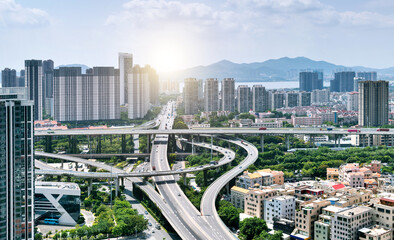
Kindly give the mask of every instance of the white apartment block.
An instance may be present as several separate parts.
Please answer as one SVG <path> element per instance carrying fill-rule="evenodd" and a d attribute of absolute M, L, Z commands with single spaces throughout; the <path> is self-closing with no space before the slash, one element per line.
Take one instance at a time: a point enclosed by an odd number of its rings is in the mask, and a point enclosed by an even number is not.
<path fill-rule="evenodd" d="M 281 218 L 290 219 L 288 220 L 293 220 L 295 216 L 295 206 L 296 208 L 295 198 L 292 196 L 283 195 L 285 196 L 279 196 L 271 198 L 272 199 L 265 200 L 264 209 L 264 220 L 268 223 L 273 224 L 274 222 L 274 218 L 280 219 Z"/>
<path fill-rule="evenodd" d="M 358 103 L 359 99 L 358 98 L 359 96 L 358 92 L 351 92 L 347 93 L 347 110 L 350 111 L 358 111 Z"/>
<path fill-rule="evenodd" d="M 393 234 L 391 230 L 380 226 L 374 226 L 370 228 L 363 228 L 359 230 L 359 240 L 392 240 L 393 238 Z"/>
<path fill-rule="evenodd" d="M 390 229 L 391 229 L 392 232 L 394 229 L 394 197 L 389 197 L 385 198 L 380 198 L 379 203 L 374 204 L 372 208 L 374 209 L 374 222 L 380 226 Z"/>
<path fill-rule="evenodd" d="M 150 74 L 151 68 L 148 66 L 142 68 L 136 64 L 133 68 L 132 74 L 129 74 L 128 79 L 128 119 L 137 119 L 142 118 L 146 115 L 150 108 Z"/>
<path fill-rule="evenodd" d="M 360 206 L 346 209 L 335 214 L 332 221 L 331 232 L 331 240 L 355 240 L 359 239 L 358 230 L 364 227 L 368 227 L 372 224 L 372 220 L 373 212 L 372 208 L 367 207 L 363 206 Z"/>
<path fill-rule="evenodd" d="M 329 89 L 325 89 L 321 90 L 316 89 L 312 91 L 312 104 L 320 105 L 329 103 L 330 101 L 330 93 Z"/>
<path fill-rule="evenodd" d="M 330 240 L 331 230 L 331 223 L 333 218 L 335 214 L 336 213 L 342 210 L 344 208 L 341 208 L 333 206 L 328 206 L 322 209 L 322 214 L 319 215 L 319 220 L 315 221 L 314 228 L 314 240 Z"/>
<path fill-rule="evenodd" d="M 250 191 L 247 189 L 242 188 L 235 186 L 234 185 L 231 189 L 231 203 L 237 208 L 244 209 L 245 195 Z"/>
<path fill-rule="evenodd" d="M 119 53 L 118 64 L 119 64 L 120 78 L 119 89 L 121 90 L 119 91 L 120 103 L 122 105 L 128 103 L 128 78 L 129 74 L 132 74 L 133 64 L 133 55 L 129 53 Z"/>
<path fill-rule="evenodd" d="M 54 70 L 54 118 L 58 121 L 84 121 L 99 120 L 120 119 L 119 88 L 119 70 L 112 67 L 96 67 L 87 70 L 86 74 L 81 74 L 81 67 L 63 67 Z"/>

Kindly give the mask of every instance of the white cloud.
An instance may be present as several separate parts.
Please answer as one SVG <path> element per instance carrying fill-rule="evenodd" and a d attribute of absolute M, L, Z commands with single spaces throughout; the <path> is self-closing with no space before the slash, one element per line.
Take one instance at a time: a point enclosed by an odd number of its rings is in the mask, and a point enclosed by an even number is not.
<path fill-rule="evenodd" d="M 30 26 L 28 27 L 36 26 L 40 26 L 45 25 L 49 23 L 49 18 L 48 14 L 44 11 L 39 9 L 33 8 L 26 8 L 17 3 L 13 0 L 0 0 L 0 26 L 6 27 L 8 26 L 17 27 Z"/>

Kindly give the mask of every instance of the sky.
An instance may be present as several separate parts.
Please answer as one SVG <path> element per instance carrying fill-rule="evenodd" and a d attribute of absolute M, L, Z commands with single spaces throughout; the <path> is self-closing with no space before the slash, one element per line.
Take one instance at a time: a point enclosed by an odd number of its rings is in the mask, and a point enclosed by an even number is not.
<path fill-rule="evenodd" d="M 23 69 L 25 59 L 54 59 L 55 65 L 72 64 L 84 64 L 90 66 L 118 66 L 118 52 L 128 52 L 133 54 L 135 64 L 149 64 L 160 72 L 166 72 L 201 65 L 207 65 L 225 59 L 239 63 L 259 62 L 274 58 L 303 56 L 316 60 L 323 60 L 342 65 L 382 68 L 394 66 L 394 1 L 390 0 L 218 0 L 214 1 L 200 0 L 34 0 L 0 0 L 0 69 L 7 68 Z"/>

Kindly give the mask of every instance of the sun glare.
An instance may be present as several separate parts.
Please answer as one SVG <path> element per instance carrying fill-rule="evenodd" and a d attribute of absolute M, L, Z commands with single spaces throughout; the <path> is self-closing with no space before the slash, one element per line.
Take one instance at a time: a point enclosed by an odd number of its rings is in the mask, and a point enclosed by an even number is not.
<path fill-rule="evenodd" d="M 157 42 L 159 43 L 155 44 L 153 50 L 152 48 L 151 57 L 151 62 L 153 67 L 159 72 L 168 72 L 178 70 L 184 67 L 184 60 L 183 51 L 181 47 L 176 45 L 173 43 L 169 43 Z"/>

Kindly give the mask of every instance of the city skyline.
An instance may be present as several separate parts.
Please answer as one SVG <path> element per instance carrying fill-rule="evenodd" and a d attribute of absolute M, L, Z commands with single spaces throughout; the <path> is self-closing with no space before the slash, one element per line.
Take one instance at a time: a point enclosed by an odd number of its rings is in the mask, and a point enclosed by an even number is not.
<path fill-rule="evenodd" d="M 139 65 L 149 64 L 161 71 L 182 69 L 199 65 L 204 65 L 224 59 L 236 62 L 257 62 L 272 58 L 305 56 L 349 66 L 361 65 L 379 68 L 390 67 L 390 57 L 394 51 L 390 46 L 394 17 L 389 13 L 394 4 L 387 0 L 373 1 L 369 0 L 355 1 L 299 0 L 291 0 L 283 2 L 267 1 L 218 1 L 213 3 L 209 1 L 172 1 L 162 0 L 140 1 L 99 1 L 69 2 L 53 2 L 46 0 L 35 2 L 24 0 L 5 0 L 0 2 L 1 23 L 0 32 L 6 32 L 0 40 L 0 51 L 15 53 L 2 55 L 0 59 L 0 66 L 18 69 L 22 69 L 24 59 L 52 59 L 56 62 L 64 64 L 80 63 L 90 66 L 117 66 L 117 52 L 130 52 L 140 60 Z M 29 35 L 29 44 L 23 44 L 23 35 Z M 77 45 L 74 37 L 79 36 Z M 375 38 L 383 35 L 387 37 Z"/>

